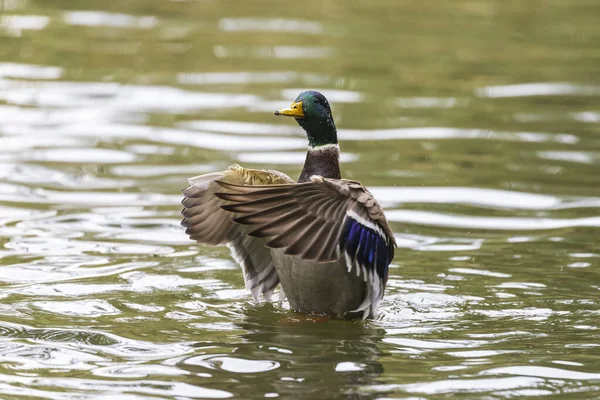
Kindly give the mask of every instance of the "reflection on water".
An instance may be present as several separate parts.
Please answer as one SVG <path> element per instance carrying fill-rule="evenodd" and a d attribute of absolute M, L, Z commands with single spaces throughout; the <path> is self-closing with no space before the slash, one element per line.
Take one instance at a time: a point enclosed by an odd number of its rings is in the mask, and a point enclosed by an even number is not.
<path fill-rule="evenodd" d="M 70 25 L 99 26 L 118 27 L 123 28 L 128 27 L 133 28 L 150 29 L 156 27 L 157 23 L 157 17 L 149 16 L 136 17 L 131 15 L 116 13 L 112 13 L 92 11 L 73 11 L 63 13 L 63 21 Z"/>
<path fill-rule="evenodd" d="M 289 398 L 299 394 L 320 397 L 324 387 L 345 387 L 348 395 L 360 397 L 359 392 L 362 386 L 374 383 L 384 370 L 382 364 L 377 360 L 384 354 L 377 348 L 385 333 L 383 329 L 374 326 L 366 328 L 362 323 L 343 323 L 318 317 L 293 316 L 272 310 L 248 309 L 242 319 L 234 329 L 242 333 L 233 340 L 234 349 L 215 355 L 208 351 L 206 355 L 185 358 L 180 367 L 193 373 L 210 370 L 214 380 L 226 380 L 233 375 L 237 379 L 236 389 L 238 393 L 262 393 L 267 398 L 271 394 L 278 394 L 282 397 Z M 262 376 L 261 383 L 257 382 L 256 376 Z M 201 348 L 206 344 L 202 342 L 195 346 Z"/>
<path fill-rule="evenodd" d="M 540 96 L 596 96 L 600 95 L 600 86 L 588 85 L 582 85 L 567 83 L 555 82 L 557 83 L 533 83 L 527 84 L 484 87 L 476 90 L 476 94 L 481 97 L 499 98 L 504 97 L 517 97 Z"/>
<path fill-rule="evenodd" d="M 550 396 L 591 399 L 600 393 L 600 359 L 598 355 L 600 184 L 600 82 L 598 78 L 598 6 L 585 1 L 533 3 L 498 2 L 440 3 L 434 7 L 379 1 L 350 4 L 342 1 L 289 3 L 283 6 L 260 0 L 251 3 L 132 1 L 110 4 L 72 0 L 60 2 L 5 0 L 0 15 L 0 281 L 0 392 L 5 398 L 101 399 L 184 398 L 496 398 Z M 297 177 L 307 141 L 293 121 L 276 120 L 271 114 L 306 88 L 322 90 L 332 104 L 339 130 L 344 177 L 364 181 L 385 207 L 399 246 L 378 318 L 367 322 L 345 322 L 291 314 L 286 304 L 255 304 L 244 288 L 242 276 L 224 248 L 201 247 L 191 243 L 180 227 L 180 191 L 187 177 L 226 168 L 231 163 L 276 169 Z"/>

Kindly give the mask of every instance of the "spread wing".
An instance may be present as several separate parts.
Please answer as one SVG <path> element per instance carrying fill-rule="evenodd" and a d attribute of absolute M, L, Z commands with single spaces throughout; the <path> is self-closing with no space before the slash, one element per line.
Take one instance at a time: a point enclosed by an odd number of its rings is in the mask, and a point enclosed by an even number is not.
<path fill-rule="evenodd" d="M 279 281 L 269 249 L 265 247 L 265 240 L 246 235 L 252 228 L 233 223 L 231 219 L 242 215 L 233 215 L 222 208 L 232 203 L 215 195 L 216 191 L 227 194 L 227 190 L 220 186 L 217 182 L 228 183 L 236 185 L 273 185 L 294 183 L 292 179 L 281 172 L 246 169 L 234 164 L 226 171 L 205 174 L 189 179 L 190 186 L 183 190 L 184 199 L 181 204 L 185 207 L 182 212 L 184 218 L 181 223 L 192 240 L 202 243 L 214 245 L 225 244 L 230 248 L 233 258 L 242 268 L 246 285 L 256 300 L 261 293 L 268 301 Z"/>
<path fill-rule="evenodd" d="M 250 237 L 266 239 L 266 246 L 272 248 L 283 248 L 285 254 L 296 256 L 302 259 L 323 262 L 335 261 L 343 258 L 349 273 L 355 272 L 367 282 L 367 294 L 363 302 L 356 311 L 370 311 L 383 296 L 388 274 L 388 267 L 394 256 L 395 240 L 382 209 L 372 195 L 358 182 L 313 176 L 310 182 L 298 184 L 287 184 L 275 186 L 243 186 L 219 180 L 222 190 L 215 195 L 231 204 L 221 206 L 224 210 L 235 213 L 234 222 L 250 228 L 247 233 Z"/>

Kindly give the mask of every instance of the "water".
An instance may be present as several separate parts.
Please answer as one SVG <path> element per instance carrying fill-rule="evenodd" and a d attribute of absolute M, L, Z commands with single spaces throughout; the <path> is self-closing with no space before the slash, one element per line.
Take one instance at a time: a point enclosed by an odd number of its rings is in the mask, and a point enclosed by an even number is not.
<path fill-rule="evenodd" d="M 161 1 L 4 0 L 0 25 L 0 391 L 2 399 L 289 398 L 415 399 L 592 398 L 600 396 L 600 249 L 600 99 L 598 3 L 589 1 L 501 2 L 481 0 L 424 4 L 378 0 L 361 2 L 305 0 L 301 2 Z M 275 168 L 297 177 L 307 142 L 294 122 L 271 115 L 305 88 L 322 90 L 332 103 L 343 150 L 343 176 L 365 182 L 385 207 L 399 246 L 378 317 L 370 322 L 342 322 L 290 313 L 285 305 L 254 304 L 226 248 L 199 247 L 189 241 L 180 226 L 180 192 L 189 176 L 222 169 L 237 161 L 247 166 Z"/>

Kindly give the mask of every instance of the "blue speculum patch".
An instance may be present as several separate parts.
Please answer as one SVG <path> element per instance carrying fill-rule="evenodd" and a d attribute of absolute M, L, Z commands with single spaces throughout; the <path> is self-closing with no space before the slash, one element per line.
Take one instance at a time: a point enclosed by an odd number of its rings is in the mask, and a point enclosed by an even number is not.
<path fill-rule="evenodd" d="M 387 279 L 388 267 L 391 261 L 390 256 L 391 252 L 390 248 L 391 244 L 389 238 L 387 241 L 374 230 L 362 224 L 351 217 L 347 217 L 341 237 L 340 241 L 340 245 L 342 252 L 346 251 L 353 261 L 357 261 L 360 265 L 364 265 L 368 272 L 375 271 L 382 280 Z"/>

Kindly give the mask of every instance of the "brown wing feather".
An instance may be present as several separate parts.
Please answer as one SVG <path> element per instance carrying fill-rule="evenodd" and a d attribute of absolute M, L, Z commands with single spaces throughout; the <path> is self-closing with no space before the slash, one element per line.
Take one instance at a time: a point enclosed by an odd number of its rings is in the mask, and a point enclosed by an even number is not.
<path fill-rule="evenodd" d="M 227 210 L 245 216 L 235 218 L 235 222 L 255 227 L 252 232 L 254 236 L 271 238 L 266 245 L 273 248 L 286 248 L 285 253 L 299 256 L 304 259 L 322 262 L 334 261 L 340 257 L 338 246 L 344 220 L 348 211 L 352 210 L 362 218 L 378 226 L 395 246 L 395 240 L 382 209 L 372 195 L 358 182 L 340 179 L 327 179 L 315 176 L 310 182 L 280 185 L 276 188 L 262 185 L 254 186 L 242 186 L 227 182 L 219 182 L 223 189 L 217 196 L 232 203 L 222 207 Z"/>
<path fill-rule="evenodd" d="M 235 197 L 236 193 L 223 187 L 222 183 L 229 183 L 237 185 L 272 185 L 294 183 L 292 179 L 283 174 L 276 171 L 268 171 L 252 170 L 233 165 L 226 171 L 207 174 L 189 179 L 190 186 L 183 190 L 184 199 L 181 204 L 185 207 L 182 212 L 183 218 L 182 223 L 191 239 L 201 243 L 214 245 L 227 244 L 231 251 L 234 258 L 242 267 L 247 288 L 251 291 L 256 299 L 261 292 L 268 299 L 279 281 L 269 249 L 265 247 L 266 239 L 248 237 L 248 233 L 254 228 L 233 223 L 233 219 L 244 216 L 244 214 L 227 212 L 226 208 L 233 201 L 223 199 L 220 195 L 227 194 Z M 269 197 L 269 193 L 263 193 L 262 198 L 257 198 L 256 205 L 271 206 L 279 204 L 277 197 Z"/>

